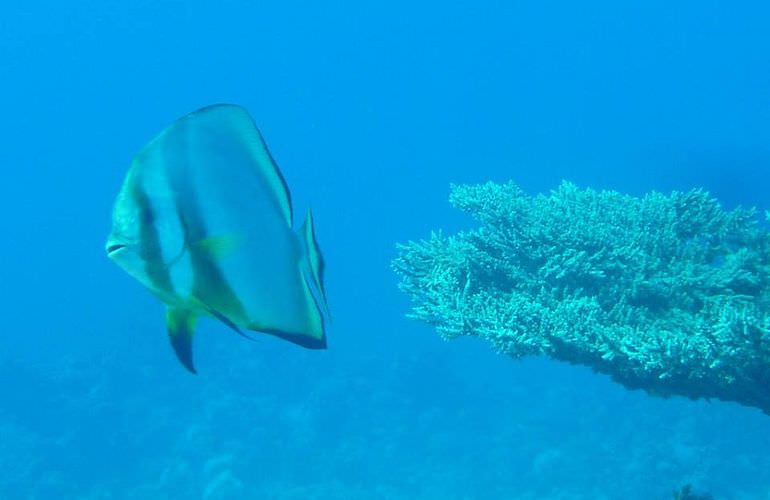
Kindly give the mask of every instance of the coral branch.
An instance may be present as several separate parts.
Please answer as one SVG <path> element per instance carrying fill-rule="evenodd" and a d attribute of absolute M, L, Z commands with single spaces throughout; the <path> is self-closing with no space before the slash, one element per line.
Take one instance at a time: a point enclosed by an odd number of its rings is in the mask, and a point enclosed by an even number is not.
<path fill-rule="evenodd" d="M 428 240 L 401 245 L 393 266 L 401 278 L 400 288 L 414 300 L 410 316 L 431 324 L 447 339 L 467 334 L 489 340 L 497 351 L 513 356 L 540 355 L 592 367 L 630 388 L 641 388 L 659 396 L 682 395 L 692 398 L 716 398 L 756 407 L 770 414 L 770 233 L 760 225 L 755 209 L 723 210 L 718 201 L 702 190 L 664 194 L 654 193 L 638 198 L 611 191 L 583 190 L 566 181 L 548 195 L 529 196 L 512 183 L 451 187 L 450 203 L 477 219 L 481 227 L 449 237 L 435 232 Z"/>

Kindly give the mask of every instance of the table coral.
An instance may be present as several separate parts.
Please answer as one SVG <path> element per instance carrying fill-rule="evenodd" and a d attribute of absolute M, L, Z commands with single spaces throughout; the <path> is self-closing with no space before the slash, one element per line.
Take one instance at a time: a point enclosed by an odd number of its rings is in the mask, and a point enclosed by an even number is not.
<path fill-rule="evenodd" d="M 452 186 L 450 203 L 475 217 L 481 227 L 451 236 L 433 232 L 429 239 L 400 245 L 393 266 L 401 278 L 400 287 L 414 301 L 410 316 L 433 325 L 446 340 L 465 335 L 484 337 L 499 352 L 515 357 L 538 355 L 587 366 L 609 375 L 628 388 L 640 388 L 659 396 L 683 395 L 692 398 L 715 398 L 755 407 L 770 413 L 770 234 L 754 209 L 725 210 L 716 199 L 700 189 L 666 195 L 654 192 L 640 197 L 576 187 L 566 181 L 548 195 L 529 196 L 513 183 Z"/>

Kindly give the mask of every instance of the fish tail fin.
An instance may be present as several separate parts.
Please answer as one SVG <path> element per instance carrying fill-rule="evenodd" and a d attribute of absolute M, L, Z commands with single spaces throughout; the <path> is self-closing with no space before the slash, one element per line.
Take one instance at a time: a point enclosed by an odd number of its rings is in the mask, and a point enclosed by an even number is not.
<path fill-rule="evenodd" d="M 192 353 L 192 341 L 197 317 L 193 312 L 188 309 L 173 307 L 168 307 L 166 313 L 166 323 L 170 341 L 176 355 L 178 359 L 189 372 L 197 374 L 193 364 Z"/>
<path fill-rule="evenodd" d="M 323 257 L 316 239 L 312 214 L 309 208 L 306 214 L 305 220 L 298 231 L 300 239 L 303 245 L 304 261 L 305 274 L 309 276 L 314 288 L 317 293 L 322 311 L 327 318 L 331 318 L 325 292 L 323 279 L 324 277 L 325 265 Z"/>

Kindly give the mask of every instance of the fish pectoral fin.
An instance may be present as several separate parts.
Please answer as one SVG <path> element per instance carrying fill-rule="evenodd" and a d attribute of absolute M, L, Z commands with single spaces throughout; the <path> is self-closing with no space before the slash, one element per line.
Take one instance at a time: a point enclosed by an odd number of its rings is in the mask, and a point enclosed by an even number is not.
<path fill-rule="evenodd" d="M 166 313 L 166 323 L 170 341 L 176 355 L 179 360 L 187 370 L 194 374 L 197 373 L 193 365 L 192 352 L 192 342 L 197 316 L 189 309 L 169 307 Z"/>
<path fill-rule="evenodd" d="M 228 233 L 214 236 L 199 240 L 194 243 L 195 247 L 213 261 L 218 261 L 232 254 L 239 246 L 241 238 L 237 233 Z"/>

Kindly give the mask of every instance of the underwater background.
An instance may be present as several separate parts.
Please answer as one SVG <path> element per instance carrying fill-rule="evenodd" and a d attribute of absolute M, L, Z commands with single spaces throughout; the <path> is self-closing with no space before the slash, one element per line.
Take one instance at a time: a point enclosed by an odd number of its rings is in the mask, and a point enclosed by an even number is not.
<path fill-rule="evenodd" d="M 62 499 L 186 498 L 353 499 L 665 499 L 686 484 L 717 499 L 770 499 L 770 416 L 730 403 L 657 398 L 622 387 L 588 369 L 541 359 L 514 360 L 496 354 L 479 338 L 445 342 L 427 326 L 403 317 L 410 307 L 391 268 L 396 243 L 424 238 L 436 227 L 451 232 L 474 226 L 470 219 L 448 205 L 449 184 L 513 180 L 529 193 L 547 192 L 565 178 L 582 187 L 612 189 L 633 195 L 703 186 L 727 206 L 770 206 L 770 4 L 762 2 L 681 1 L 614 2 L 494 1 L 407 2 L 81 1 L 72 2 L 4 0 L 0 6 L 0 153 L 3 242 L 0 246 L 0 498 Z M 327 292 L 332 312 L 328 351 L 309 351 L 271 337 L 248 343 L 215 321 L 202 321 L 196 340 L 197 377 L 181 368 L 167 342 L 162 304 L 107 259 L 104 251 L 112 204 L 134 153 L 180 115 L 216 101 L 243 104 L 256 120 L 291 189 L 296 214 L 311 206 L 327 264 Z"/>

